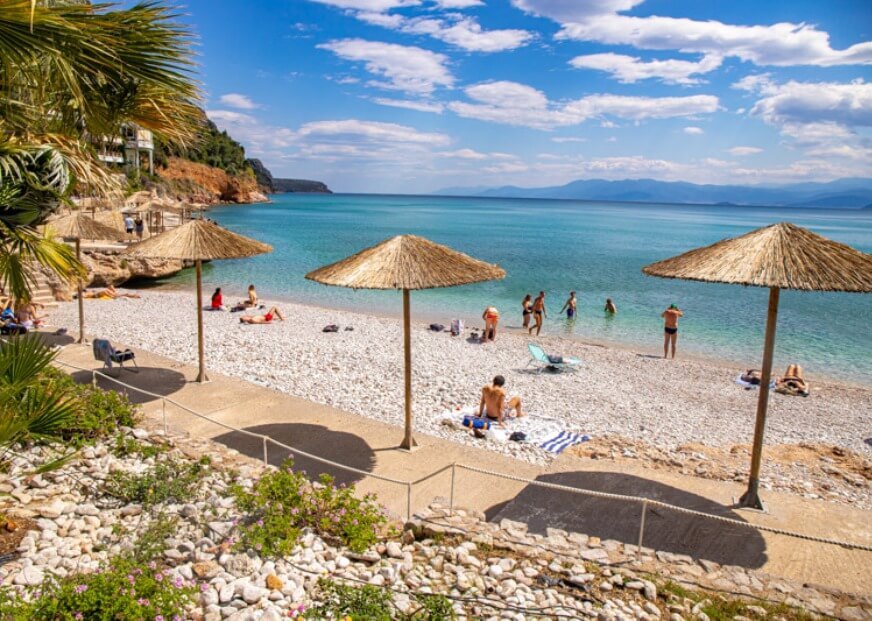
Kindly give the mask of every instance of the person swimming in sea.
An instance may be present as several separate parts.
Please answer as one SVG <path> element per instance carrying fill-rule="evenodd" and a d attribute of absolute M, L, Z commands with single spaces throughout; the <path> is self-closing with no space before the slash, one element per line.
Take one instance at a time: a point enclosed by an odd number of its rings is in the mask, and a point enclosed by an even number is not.
<path fill-rule="evenodd" d="M 611 298 L 607 298 L 605 304 L 604 310 L 608 315 L 613 315 L 617 313 L 617 309 Z"/>
<path fill-rule="evenodd" d="M 574 318 L 577 312 L 577 300 L 575 291 L 571 291 L 570 296 L 564 305 L 560 312 L 566 311 L 567 317 L 569 319 Z"/>

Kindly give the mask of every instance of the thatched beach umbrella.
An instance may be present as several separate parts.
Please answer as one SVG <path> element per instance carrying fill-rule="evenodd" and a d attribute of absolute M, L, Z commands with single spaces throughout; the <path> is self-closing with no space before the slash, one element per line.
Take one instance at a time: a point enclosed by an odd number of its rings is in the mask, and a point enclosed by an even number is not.
<path fill-rule="evenodd" d="M 766 287 L 770 289 L 762 368 L 748 489 L 740 500 L 740 505 L 763 509 L 758 493 L 759 475 L 767 410 L 780 289 L 872 293 L 872 256 L 789 223 L 779 223 L 758 229 L 736 238 L 724 240 L 647 266 L 642 270 L 646 275 L 700 281 Z"/>
<path fill-rule="evenodd" d="M 202 283 L 202 261 L 228 259 L 245 258 L 273 251 L 272 247 L 267 244 L 239 235 L 221 227 L 210 221 L 198 219 L 131 246 L 127 249 L 126 254 L 144 258 L 159 258 L 194 261 L 196 274 L 199 370 L 197 382 L 207 381 L 204 353 Z"/>
<path fill-rule="evenodd" d="M 506 272 L 498 266 L 478 260 L 444 246 L 414 235 L 402 235 L 391 238 L 335 263 L 320 268 L 307 274 L 306 278 L 323 284 L 358 289 L 388 289 L 403 290 L 404 351 L 405 371 L 405 432 L 401 447 L 410 450 L 416 444 L 412 436 L 411 383 L 410 290 L 449 287 L 503 278 Z"/>
<path fill-rule="evenodd" d="M 76 212 L 47 223 L 45 227 L 58 236 L 67 239 L 75 239 L 76 258 L 81 261 L 81 239 L 121 241 L 124 237 L 122 232 L 99 222 L 79 212 Z M 77 280 L 79 322 L 79 338 L 77 342 L 84 343 L 84 330 L 83 284 L 81 279 Z"/>

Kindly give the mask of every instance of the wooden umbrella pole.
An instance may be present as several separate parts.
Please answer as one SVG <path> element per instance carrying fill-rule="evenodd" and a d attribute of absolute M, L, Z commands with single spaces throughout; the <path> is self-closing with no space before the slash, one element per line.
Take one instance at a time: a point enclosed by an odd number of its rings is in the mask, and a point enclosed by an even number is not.
<path fill-rule="evenodd" d="M 78 343 L 85 343 L 84 326 L 83 293 L 82 279 L 78 278 L 77 281 L 78 305 L 79 317 L 79 336 Z M 76 256 L 78 261 L 81 262 L 80 238 L 79 240 L 78 236 L 75 240 L 76 246 Z"/>
<path fill-rule="evenodd" d="M 417 445 L 412 435 L 412 404 L 411 369 L 412 365 L 411 350 L 410 319 L 410 293 L 408 289 L 403 289 L 403 316 L 404 338 L 405 396 L 405 431 L 404 438 L 401 444 L 401 448 L 410 450 Z"/>
<path fill-rule="evenodd" d="M 771 287 L 770 291 L 761 378 L 758 402 L 748 488 L 744 495 L 740 498 L 739 505 L 763 510 L 763 506 L 758 493 L 760 468 L 762 459 L 763 440 L 765 429 L 775 339 L 780 291 L 779 287 Z"/>
<path fill-rule="evenodd" d="M 205 364 L 204 347 L 203 321 L 202 282 L 202 269 L 201 260 L 197 259 L 195 262 L 197 293 L 197 318 L 198 340 L 199 370 L 197 381 L 201 383 L 208 381 Z"/>

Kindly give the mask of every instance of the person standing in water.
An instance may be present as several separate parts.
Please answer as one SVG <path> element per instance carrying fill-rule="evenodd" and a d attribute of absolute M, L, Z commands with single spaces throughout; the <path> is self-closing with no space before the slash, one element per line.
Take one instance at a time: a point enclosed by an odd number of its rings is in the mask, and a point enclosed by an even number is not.
<path fill-rule="evenodd" d="M 565 303 L 563 307 L 560 312 L 563 313 L 565 309 L 567 315 L 567 319 L 571 319 L 574 318 L 577 312 L 577 300 L 575 291 L 571 291 L 568 299 Z"/>
<path fill-rule="evenodd" d="M 532 313 L 532 298 L 531 294 L 527 294 L 522 301 L 522 311 L 523 323 L 522 327 L 525 329 L 529 329 L 530 317 Z"/>
<path fill-rule="evenodd" d="M 664 358 L 667 358 L 669 347 L 671 342 L 672 357 L 674 360 L 676 347 L 678 328 L 678 319 L 683 316 L 683 313 L 676 304 L 671 304 L 661 315 L 664 320 Z"/>
<path fill-rule="evenodd" d="M 617 313 L 617 309 L 611 298 L 607 298 L 605 304 L 604 310 L 608 315 L 613 315 Z"/>
<path fill-rule="evenodd" d="M 532 312 L 535 323 L 532 327 L 529 328 L 529 334 L 532 334 L 533 330 L 536 329 L 536 335 L 539 335 L 544 320 L 547 316 L 545 305 L 545 292 L 541 290 L 535 300 L 533 301 Z"/>

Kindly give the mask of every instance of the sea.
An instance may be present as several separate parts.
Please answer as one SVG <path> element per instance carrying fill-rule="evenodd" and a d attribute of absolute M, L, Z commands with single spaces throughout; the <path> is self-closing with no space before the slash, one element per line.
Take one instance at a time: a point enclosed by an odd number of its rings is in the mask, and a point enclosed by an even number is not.
<path fill-rule="evenodd" d="M 412 292 L 413 319 L 448 324 L 452 318 L 464 318 L 468 325 L 479 325 L 484 307 L 494 304 L 501 312 L 503 326 L 520 327 L 523 295 L 545 291 L 548 314 L 542 333 L 567 336 L 587 342 L 625 346 L 653 355 L 662 352 L 662 311 L 674 302 L 685 312 L 680 324 L 679 353 L 731 362 L 739 369 L 760 367 L 769 290 L 761 288 L 662 279 L 642 274 L 644 265 L 776 222 L 788 221 L 872 254 L 872 210 L 814 209 L 619 203 L 557 200 L 342 194 L 322 195 L 284 194 L 271 196 L 271 203 L 216 207 L 207 215 L 227 228 L 273 245 L 273 253 L 242 260 L 216 261 L 204 266 L 204 289 L 223 288 L 226 294 L 242 294 L 249 284 L 255 284 L 260 296 L 320 306 L 399 316 L 402 310 L 400 292 L 353 290 L 321 285 L 304 279 L 306 273 L 398 234 L 416 234 L 503 267 L 508 275 L 502 280 L 452 288 Z M 794 361 L 813 373 L 872 386 L 872 294 L 782 291 L 779 310 L 775 364 L 781 368 Z M 579 314 L 572 320 L 559 313 L 571 290 L 577 291 Z M 194 280 L 190 269 L 169 280 L 171 286 L 190 286 Z M 619 311 L 614 317 L 603 312 L 606 298 L 612 298 Z"/>

